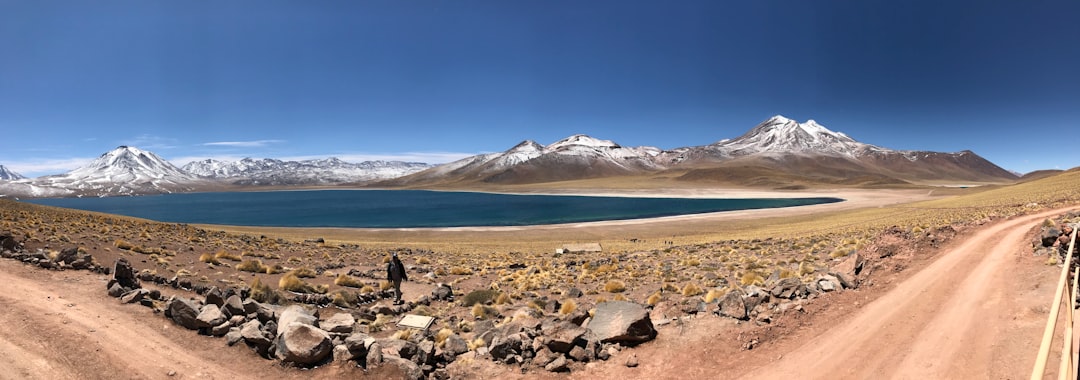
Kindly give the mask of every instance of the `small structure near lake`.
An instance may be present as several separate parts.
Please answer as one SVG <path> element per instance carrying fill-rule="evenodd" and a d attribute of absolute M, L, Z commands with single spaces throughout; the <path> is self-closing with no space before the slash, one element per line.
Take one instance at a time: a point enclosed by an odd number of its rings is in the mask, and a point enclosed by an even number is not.
<path fill-rule="evenodd" d="M 560 248 L 556 249 L 556 253 L 560 254 L 565 253 L 598 253 L 603 251 L 602 247 L 600 243 L 579 243 L 577 244 L 565 244 Z"/>

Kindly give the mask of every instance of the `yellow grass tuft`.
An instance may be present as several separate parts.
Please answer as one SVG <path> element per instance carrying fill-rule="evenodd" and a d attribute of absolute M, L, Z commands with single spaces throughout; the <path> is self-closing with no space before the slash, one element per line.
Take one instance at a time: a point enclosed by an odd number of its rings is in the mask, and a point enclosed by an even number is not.
<path fill-rule="evenodd" d="M 237 270 L 250 272 L 257 273 L 264 273 L 267 271 L 267 267 L 258 259 L 248 260 L 241 263 L 236 266 Z"/>
<path fill-rule="evenodd" d="M 625 291 L 626 287 L 625 283 L 619 280 L 610 280 L 604 285 L 604 290 L 610 293 L 619 293 Z"/>
<path fill-rule="evenodd" d="M 436 333 L 435 338 L 435 342 L 438 347 L 442 347 L 449 336 L 453 335 L 454 333 L 453 331 L 447 328 L 442 328 Z"/>
<path fill-rule="evenodd" d="M 699 286 L 694 283 L 687 283 L 682 290 L 682 294 L 687 297 L 697 296 L 703 293 L 703 290 Z"/>
<path fill-rule="evenodd" d="M 575 300 L 571 299 L 566 299 L 561 305 L 559 309 L 559 313 L 563 315 L 567 315 L 572 313 L 577 310 L 578 306 Z"/>
<path fill-rule="evenodd" d="M 340 274 L 335 278 L 334 283 L 335 285 L 356 288 L 361 288 L 365 285 L 359 280 L 345 274 Z"/>
<path fill-rule="evenodd" d="M 302 267 L 294 270 L 293 269 L 293 273 L 298 277 L 303 278 L 313 278 L 317 277 L 317 273 L 313 270 L 307 267 Z"/>
<path fill-rule="evenodd" d="M 239 262 L 242 260 L 242 255 L 238 254 L 229 253 L 224 250 L 220 250 L 214 254 L 215 258 Z"/>
<path fill-rule="evenodd" d="M 199 257 L 199 261 L 205 263 L 216 265 L 220 265 L 221 264 L 218 260 L 213 254 L 209 253 L 204 253 Z"/>
<path fill-rule="evenodd" d="M 711 303 L 717 300 L 724 295 L 722 292 L 716 289 L 710 289 L 706 294 L 704 300 L 707 303 Z"/>

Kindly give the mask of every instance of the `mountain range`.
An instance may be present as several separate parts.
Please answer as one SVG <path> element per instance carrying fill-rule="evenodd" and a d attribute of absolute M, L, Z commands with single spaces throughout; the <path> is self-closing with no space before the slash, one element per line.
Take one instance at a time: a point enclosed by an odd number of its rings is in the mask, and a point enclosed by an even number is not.
<path fill-rule="evenodd" d="M 954 184 L 1011 183 L 1019 177 L 970 151 L 951 153 L 895 150 L 856 141 L 843 133 L 834 132 L 812 120 L 802 123 L 776 115 L 738 137 L 705 145 L 666 150 L 654 147 L 624 147 L 612 141 L 577 134 L 545 146 L 528 139 L 503 152 L 478 155 L 437 166 L 422 163 L 374 161 L 351 163 L 335 158 L 299 161 L 247 158 L 237 161 L 200 160 L 178 167 L 150 152 L 124 145 L 106 153 L 85 166 L 64 174 L 26 179 L 0 166 L 0 196 L 29 197 L 99 196 L 220 190 L 227 190 L 238 186 L 355 185 L 386 187 L 481 187 L 487 184 L 529 184 L 614 177 L 661 178 L 694 183 L 789 189 L 818 185 L 864 186 L 905 186 L 915 184 Z"/>
<path fill-rule="evenodd" d="M 4 166 L 0 164 L 0 180 L 13 180 L 24 179 L 25 177 L 15 172 L 10 170 Z"/>
<path fill-rule="evenodd" d="M 477 184 L 522 184 L 618 176 L 660 176 L 683 181 L 780 188 L 819 184 L 876 186 L 941 183 L 999 183 L 1015 181 L 1018 177 L 970 151 L 951 153 L 894 150 L 859 142 L 842 133 L 832 131 L 812 120 L 802 123 L 780 116 L 774 116 L 737 138 L 724 140 L 708 145 L 664 150 L 653 147 L 624 147 L 611 141 L 576 135 L 546 146 L 527 140 L 506 151 L 474 156 L 399 178 L 379 183 L 385 186 L 467 186 Z"/>

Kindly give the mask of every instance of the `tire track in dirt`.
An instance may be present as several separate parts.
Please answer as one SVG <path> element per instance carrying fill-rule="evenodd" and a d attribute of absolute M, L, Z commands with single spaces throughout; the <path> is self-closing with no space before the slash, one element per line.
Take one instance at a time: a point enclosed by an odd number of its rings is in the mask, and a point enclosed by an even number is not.
<path fill-rule="evenodd" d="M 1023 378 L 1030 372 L 1041 330 L 1032 337 L 1019 337 L 1007 333 L 1022 319 L 1045 319 L 1045 315 L 1029 312 L 1033 305 L 1049 303 L 1050 299 L 1026 299 L 1014 296 L 1030 279 L 1019 279 L 1014 274 L 1022 261 L 1016 259 L 1027 252 L 1024 237 L 1039 221 L 1067 210 L 1053 210 L 1001 222 L 983 229 L 940 255 L 938 259 L 902 282 L 886 294 L 860 309 L 854 315 L 773 362 L 765 364 L 742 377 L 749 379 L 774 378 Z M 1005 334 L 1019 342 L 1001 341 Z"/>

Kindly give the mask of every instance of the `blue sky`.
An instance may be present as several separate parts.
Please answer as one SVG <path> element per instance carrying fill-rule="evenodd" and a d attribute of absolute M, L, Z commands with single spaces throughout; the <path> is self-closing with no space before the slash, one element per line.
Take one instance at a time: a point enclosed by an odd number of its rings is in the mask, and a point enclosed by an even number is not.
<path fill-rule="evenodd" d="M 947 151 L 971 150 L 1009 170 L 1021 171 L 1080 166 L 1080 21 L 1080 2 L 1072 1 L 376 1 L 0 1 L 0 129 L 3 135 L 0 164 L 30 176 L 66 172 L 117 146 L 132 145 L 155 152 L 177 164 L 200 158 L 300 158 L 337 156 L 347 160 L 400 159 L 438 163 L 477 153 L 505 150 L 528 138 L 545 145 L 578 132 L 630 146 L 649 145 L 663 148 L 702 145 L 739 135 L 776 113 L 802 121 L 811 119 L 863 142 L 896 149 Z"/>

